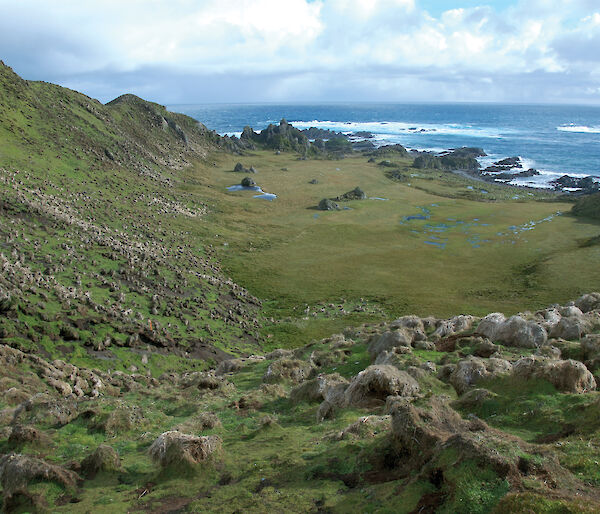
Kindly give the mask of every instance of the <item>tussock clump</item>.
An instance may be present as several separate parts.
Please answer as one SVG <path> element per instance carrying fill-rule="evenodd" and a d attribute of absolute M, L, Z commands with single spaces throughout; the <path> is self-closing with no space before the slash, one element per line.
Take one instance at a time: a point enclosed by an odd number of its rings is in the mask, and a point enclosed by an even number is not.
<path fill-rule="evenodd" d="M 320 375 L 313 379 L 306 381 L 292 389 L 290 393 L 290 400 L 294 403 L 298 403 L 304 401 L 309 402 L 322 401 L 331 396 L 332 389 L 342 387 L 342 390 L 347 387 L 348 381 L 340 375 L 336 373 L 327 375 Z"/>
<path fill-rule="evenodd" d="M 477 389 L 472 389 L 463 394 L 459 399 L 454 401 L 451 405 L 456 408 L 475 408 L 483 404 L 484 401 L 498 395 L 486 389 L 480 388 L 475 388 Z"/>
<path fill-rule="evenodd" d="M 575 478 L 561 466 L 553 453 L 539 446 L 527 443 L 519 438 L 489 427 L 486 423 L 476 418 L 466 421 L 440 397 L 433 397 L 426 408 L 417 408 L 406 400 L 396 402 L 392 409 L 392 446 L 401 457 L 397 464 L 407 474 L 417 472 L 416 479 L 430 480 L 432 476 L 436 477 L 436 487 L 454 491 L 457 478 L 450 468 L 455 469 L 462 464 L 493 471 L 499 478 L 519 487 L 525 475 L 529 480 L 538 478 L 538 484 L 549 492 L 559 487 L 573 488 L 576 483 Z M 443 458 L 452 454 L 451 464 Z"/>
<path fill-rule="evenodd" d="M 448 381 L 454 388 L 459 395 L 463 394 L 472 386 L 485 379 L 511 373 L 512 369 L 512 364 L 506 360 L 493 358 L 487 359 L 483 359 L 476 357 L 468 357 L 470 358 L 459 361 L 448 378 Z"/>
<path fill-rule="evenodd" d="M 600 310 L 600 293 L 596 292 L 592 292 L 594 293 L 585 294 L 578 298 L 575 302 L 575 306 L 580 309 L 584 314 L 593 310 Z"/>
<path fill-rule="evenodd" d="M 136 406 L 123 405 L 118 407 L 111 412 L 99 415 L 93 424 L 93 428 L 104 432 L 106 435 L 111 436 L 127 432 L 138 426 L 144 419 L 142 411 Z"/>
<path fill-rule="evenodd" d="M 278 417 L 274 415 L 268 414 L 266 415 L 261 417 L 258 421 L 260 428 L 267 428 L 271 427 L 278 426 Z"/>
<path fill-rule="evenodd" d="M 391 395 L 406 396 L 412 397 L 418 393 L 420 388 L 418 382 L 411 376 L 407 373 L 389 365 L 372 365 L 367 368 L 354 377 L 344 394 L 346 405 L 363 406 L 375 403 L 383 403 L 387 397 Z"/>
<path fill-rule="evenodd" d="M 412 354 L 412 347 L 407 347 L 402 346 L 393 348 L 391 351 L 384 351 L 378 354 L 373 364 L 380 365 L 390 365 L 395 367 L 399 369 L 404 369 L 407 364 L 405 360 L 400 356 Z"/>
<path fill-rule="evenodd" d="M 207 436 L 196 436 L 174 431 L 169 431 L 161 434 L 150 447 L 148 451 L 151 458 L 163 468 L 182 465 L 193 466 L 203 462 L 207 461 L 217 453 L 221 451 L 222 443 L 221 438 L 215 435 Z"/>
<path fill-rule="evenodd" d="M 477 327 L 476 333 L 484 336 L 491 340 L 500 342 L 507 346 L 527 348 L 535 348 L 545 345 L 548 339 L 548 335 L 544 327 L 534 321 L 527 320 L 520 316 L 513 316 L 508 319 L 501 313 L 492 313 L 483 318 Z"/>
<path fill-rule="evenodd" d="M 281 398 L 286 396 L 286 392 L 282 385 L 278 384 L 262 384 L 259 388 L 260 392 L 272 399 Z"/>
<path fill-rule="evenodd" d="M 286 381 L 290 381 L 294 383 L 299 383 L 309 378 L 314 369 L 313 365 L 307 362 L 301 360 L 295 359 L 282 358 L 275 361 L 270 364 L 263 377 L 263 382 L 270 383 L 274 383 Z"/>
<path fill-rule="evenodd" d="M 222 426 L 221 422 L 217 415 L 213 413 L 208 412 L 199 414 L 198 419 L 202 426 L 202 430 L 209 429 L 213 429 Z"/>
<path fill-rule="evenodd" d="M 346 361 L 347 357 L 351 354 L 350 350 L 337 349 L 335 350 L 316 350 L 311 353 L 309 359 L 312 364 L 317 367 L 326 367 L 330 366 L 334 364 L 340 364 Z"/>
<path fill-rule="evenodd" d="M 391 415 L 377 416 L 371 415 L 362 417 L 341 431 L 329 436 L 330 439 L 337 440 L 353 439 L 372 438 L 383 432 L 388 432 L 391 427 Z"/>
<path fill-rule="evenodd" d="M 66 399 L 57 399 L 45 393 L 36 393 L 28 400 L 19 405 L 15 410 L 12 423 L 52 426 L 63 426 L 69 423 L 78 416 L 78 404 L 76 400 L 72 398 Z"/>
<path fill-rule="evenodd" d="M 216 428 L 222 427 L 222 423 L 215 413 L 207 412 L 206 413 L 202 413 L 174 427 L 174 430 L 180 432 L 201 432 L 204 430 L 210 430 Z"/>
<path fill-rule="evenodd" d="M 476 319 L 472 316 L 466 315 L 459 315 L 447 320 L 440 320 L 436 322 L 436 329 L 431 335 L 432 339 L 438 340 L 442 338 L 454 335 L 471 329 Z"/>
<path fill-rule="evenodd" d="M 0 457 L 0 483 L 3 489 L 5 511 L 7 511 L 7 506 L 16 495 L 21 494 L 27 495 L 27 489 L 29 484 L 35 481 L 52 482 L 59 484 L 68 490 L 74 489 L 80 477 L 74 472 L 58 466 L 50 464 L 40 459 L 29 456 L 11 453 Z"/>
<path fill-rule="evenodd" d="M 215 371 L 215 375 L 222 375 L 233 372 L 238 371 L 243 368 L 246 364 L 245 359 L 227 359 L 229 360 L 222 361 L 217 367 Z"/>
<path fill-rule="evenodd" d="M 274 360 L 284 358 L 288 358 L 292 357 L 293 353 L 293 351 L 292 350 L 282 349 L 276 349 L 271 352 L 265 355 L 266 360 Z"/>
<path fill-rule="evenodd" d="M 43 445 L 48 443 L 49 441 L 48 437 L 41 431 L 31 426 L 23 425 L 14 425 L 12 428 L 8 441 L 9 445 L 13 447 L 18 447 L 27 444 L 34 444 Z"/>
<path fill-rule="evenodd" d="M 261 356 L 256 356 L 254 355 L 247 358 L 242 358 L 230 359 L 220 362 L 215 371 L 215 375 L 222 375 L 238 371 L 242 369 L 249 364 L 260 361 L 265 360 L 265 357 Z"/>
<path fill-rule="evenodd" d="M 27 401 L 31 398 L 31 395 L 24 391 L 15 387 L 11 387 L 10 389 L 6 390 L 3 394 L 4 400 L 10 405 L 18 405 Z"/>
<path fill-rule="evenodd" d="M 370 341 L 367 348 L 372 361 L 375 361 L 379 354 L 385 351 L 391 352 L 398 347 L 411 347 L 412 337 L 408 330 L 404 328 L 393 331 L 387 331 L 380 335 L 373 336 Z"/>
<path fill-rule="evenodd" d="M 121 465 L 120 458 L 117 452 L 110 446 L 102 444 L 96 450 L 81 462 L 81 470 L 84 476 L 92 480 L 98 472 L 115 472 L 120 470 Z"/>
<path fill-rule="evenodd" d="M 573 360 L 547 360 L 534 356 L 522 358 L 514 364 L 514 375 L 521 378 L 527 379 L 536 378 L 546 380 L 551 383 L 560 391 L 574 393 L 583 393 L 595 390 L 597 385 L 593 375 L 586 367 L 583 363 Z"/>

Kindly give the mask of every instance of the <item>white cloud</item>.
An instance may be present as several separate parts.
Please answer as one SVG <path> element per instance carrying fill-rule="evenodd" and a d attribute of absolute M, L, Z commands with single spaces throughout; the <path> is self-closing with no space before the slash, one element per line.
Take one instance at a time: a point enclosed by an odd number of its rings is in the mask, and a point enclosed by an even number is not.
<path fill-rule="evenodd" d="M 499 12 L 484 4 L 473 8 L 450 7 L 436 19 L 427 13 L 417 0 L 101 0 L 47 2 L 43 0 L 1 0 L 3 15 L 0 21 L 0 48 L 4 49 L 4 59 L 27 78 L 56 80 L 74 87 L 83 86 L 90 95 L 108 96 L 119 93 L 117 87 L 128 87 L 136 91 L 152 91 L 158 101 L 199 101 L 202 91 L 210 91 L 213 100 L 226 100 L 218 95 L 219 87 L 200 85 L 198 98 L 184 98 L 179 95 L 191 93 L 193 81 L 221 80 L 229 95 L 232 77 L 253 82 L 253 99 L 240 83 L 240 101 L 301 98 L 328 99 L 428 99 L 423 95 L 459 100 L 507 100 L 525 94 L 502 82 L 507 76 L 542 77 L 537 91 L 531 86 L 532 100 L 538 100 L 545 90 L 548 98 L 554 100 L 557 93 L 548 77 L 560 76 L 559 85 L 576 79 L 583 101 L 600 86 L 600 14 L 596 0 L 524 0 Z M 167 74 L 187 83 L 175 87 Z M 439 77 L 452 77 L 450 84 L 443 84 Z M 472 82 L 476 77 L 486 77 L 485 81 Z M 372 91 L 371 97 L 364 98 L 365 91 Z"/>

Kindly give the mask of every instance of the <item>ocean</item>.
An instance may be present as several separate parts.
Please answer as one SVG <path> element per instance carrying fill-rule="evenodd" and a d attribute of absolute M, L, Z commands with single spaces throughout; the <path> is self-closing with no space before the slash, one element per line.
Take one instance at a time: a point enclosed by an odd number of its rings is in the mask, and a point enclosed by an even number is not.
<path fill-rule="evenodd" d="M 465 146 L 482 148 L 489 156 L 481 159 L 482 167 L 507 157 L 518 156 L 522 158 L 523 169 L 534 168 L 540 172 L 539 176 L 516 179 L 512 183 L 537 187 L 550 187 L 550 181 L 563 175 L 600 177 L 600 107 L 574 106 L 476 104 L 356 104 L 307 105 L 243 104 L 177 105 L 168 106 L 169 110 L 184 113 L 198 120 L 221 135 L 239 135 L 245 125 L 250 125 L 256 132 L 284 118 L 298 128 L 318 127 L 348 133 L 363 131 L 371 132 L 374 137 L 371 141 L 378 146 L 399 143 L 410 149 L 439 152 Z"/>

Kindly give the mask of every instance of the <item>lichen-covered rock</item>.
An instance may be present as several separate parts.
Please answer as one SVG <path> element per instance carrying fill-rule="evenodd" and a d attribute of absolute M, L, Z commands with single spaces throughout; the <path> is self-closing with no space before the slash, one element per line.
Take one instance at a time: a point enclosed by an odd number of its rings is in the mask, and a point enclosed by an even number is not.
<path fill-rule="evenodd" d="M 387 396 L 394 395 L 411 397 L 416 395 L 420 389 L 418 382 L 411 376 L 407 373 L 389 365 L 372 365 L 367 368 L 354 377 L 344 394 L 345 398 L 345 404 L 354 406 L 369 405 L 375 403 L 384 403 Z"/>

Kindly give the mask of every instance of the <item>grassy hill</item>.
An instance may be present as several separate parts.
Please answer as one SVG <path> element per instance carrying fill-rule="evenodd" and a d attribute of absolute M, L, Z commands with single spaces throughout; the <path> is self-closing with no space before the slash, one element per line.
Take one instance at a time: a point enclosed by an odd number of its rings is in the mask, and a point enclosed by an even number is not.
<path fill-rule="evenodd" d="M 52 84 L 25 81 L 0 64 L 0 465 L 0 497 L 7 512 L 593 512 L 599 509 L 600 430 L 596 384 L 600 377 L 600 295 L 580 295 L 600 288 L 597 245 L 582 243 L 597 235 L 598 222 L 563 215 L 572 205 L 551 193 L 479 183 L 440 169 L 416 169 L 404 150 L 306 161 L 305 144 L 282 151 L 223 139 L 194 120 L 128 94 L 105 104 Z M 255 190 L 228 190 L 246 175 L 233 172 L 238 161 L 259 171 L 251 177 L 277 200 L 264 201 Z M 369 198 L 339 202 L 341 210 L 321 211 L 316 207 L 323 198 L 338 198 L 359 185 Z M 481 317 L 492 311 L 523 312 L 519 318 Z"/>

